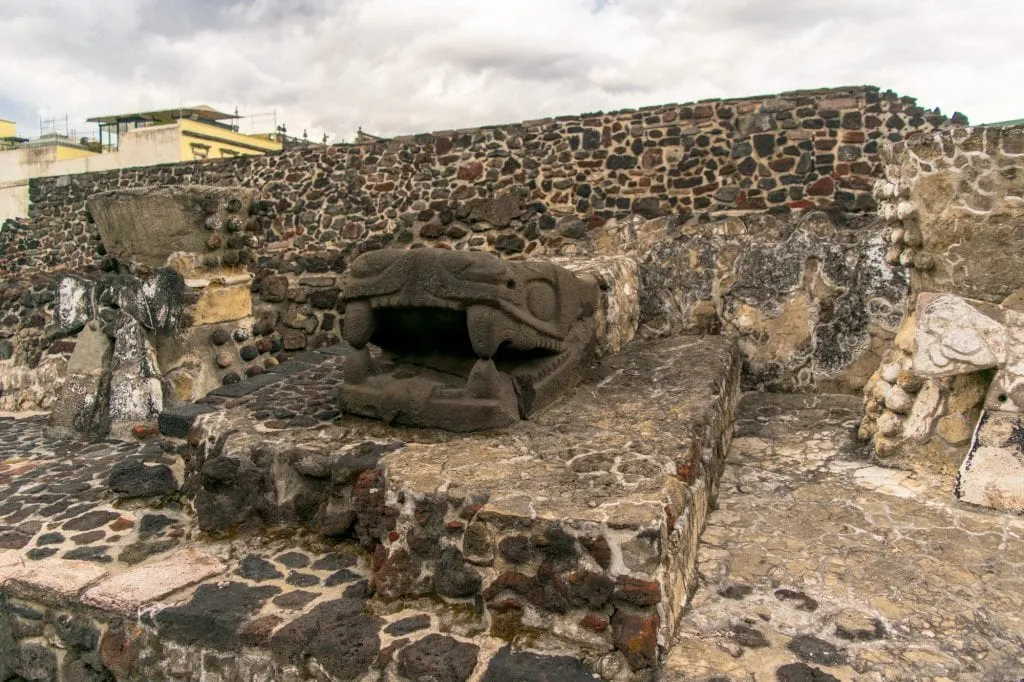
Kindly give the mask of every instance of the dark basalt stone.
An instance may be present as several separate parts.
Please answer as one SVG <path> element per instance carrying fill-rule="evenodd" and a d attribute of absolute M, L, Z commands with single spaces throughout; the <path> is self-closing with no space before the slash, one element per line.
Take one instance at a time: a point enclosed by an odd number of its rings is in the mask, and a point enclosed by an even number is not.
<path fill-rule="evenodd" d="M 435 592 L 443 596 L 460 598 L 472 596 L 480 591 L 482 582 L 481 576 L 474 570 L 465 564 L 462 553 L 452 547 L 444 550 L 435 570 L 434 581 Z"/>
<path fill-rule="evenodd" d="M 577 383 L 592 359 L 595 340 L 594 310 L 599 296 L 597 286 L 554 264 L 534 261 L 504 261 L 484 252 L 460 252 L 437 249 L 388 250 L 368 252 L 356 258 L 343 276 L 342 297 L 345 312 L 342 337 L 356 350 L 345 357 L 345 380 L 339 392 L 342 411 L 393 423 L 463 432 L 505 426 L 540 409 Z M 384 351 L 379 358 L 370 352 L 369 343 Z"/>
<path fill-rule="evenodd" d="M 812 667 L 804 663 L 797 663 L 785 664 L 776 670 L 776 678 L 777 682 L 840 682 L 838 678 L 821 670 L 820 668 Z"/>
<path fill-rule="evenodd" d="M 183 438 L 188 435 L 188 431 L 199 416 L 214 412 L 214 408 L 206 404 L 187 402 L 163 411 L 157 421 L 161 433 L 172 438 Z"/>
<path fill-rule="evenodd" d="M 237 650 L 240 645 L 237 635 L 240 626 L 270 598 L 280 592 L 280 588 L 272 586 L 253 587 L 242 583 L 230 583 L 226 585 L 203 584 L 199 587 L 188 603 L 159 611 L 154 618 L 160 636 L 183 644 L 196 645 L 219 650 Z"/>
<path fill-rule="evenodd" d="M 522 536 L 511 536 L 503 538 L 498 545 L 500 555 L 507 561 L 514 564 L 519 564 L 528 562 L 533 556 L 533 547 L 528 537 Z"/>
<path fill-rule="evenodd" d="M 319 604 L 309 612 L 277 631 L 270 640 L 270 648 L 276 656 L 290 662 L 298 663 L 311 656 L 330 674 L 341 680 L 356 680 L 366 673 L 376 658 L 380 647 L 379 629 L 385 623 L 381 619 L 367 615 L 363 611 L 363 599 L 344 598 Z"/>
<path fill-rule="evenodd" d="M 361 576 L 348 569 L 342 568 L 333 573 L 324 580 L 324 584 L 326 587 L 330 587 L 359 580 Z"/>
<path fill-rule="evenodd" d="M 123 460 L 116 464 L 111 471 L 109 482 L 109 488 L 121 498 L 153 497 L 170 495 L 178 490 L 178 484 L 170 468 L 165 465 L 148 465 L 137 459 Z"/>
<path fill-rule="evenodd" d="M 86 619 L 68 615 L 64 615 L 57 618 L 54 623 L 59 637 L 69 649 L 85 652 L 94 651 L 99 643 L 100 631 Z"/>
<path fill-rule="evenodd" d="M 298 587 L 311 587 L 319 584 L 319 578 L 315 575 L 293 571 L 289 575 L 286 581 L 289 584 Z"/>
<path fill-rule="evenodd" d="M 295 610 L 301 609 L 318 596 L 317 593 L 300 590 L 296 590 L 278 596 L 273 598 L 273 603 L 282 608 Z"/>
<path fill-rule="evenodd" d="M 118 557 L 118 561 L 130 565 L 138 563 L 156 554 L 162 553 L 176 547 L 179 543 L 178 539 L 171 538 L 150 542 L 139 542 L 131 544 L 125 547 Z"/>
<path fill-rule="evenodd" d="M 797 635 L 791 639 L 786 647 L 804 661 L 825 665 L 839 665 L 845 662 L 846 658 L 845 652 L 826 641 L 811 635 Z"/>
<path fill-rule="evenodd" d="M 283 574 L 270 562 L 260 557 L 254 555 L 250 555 L 243 560 L 235 573 L 244 578 L 258 582 L 282 578 Z"/>
<path fill-rule="evenodd" d="M 304 568 L 310 564 L 310 560 L 308 556 L 300 552 L 292 551 L 277 556 L 275 560 L 288 568 Z"/>
<path fill-rule="evenodd" d="M 429 615 L 425 614 L 412 616 L 393 622 L 383 629 L 388 634 L 396 637 L 405 635 L 430 627 L 431 619 Z"/>
<path fill-rule="evenodd" d="M 479 647 L 437 634 L 431 634 L 404 648 L 398 654 L 398 673 L 411 680 L 433 680 L 437 682 L 463 682 L 469 678 L 476 666 Z"/>
<path fill-rule="evenodd" d="M 83 546 L 69 551 L 62 555 L 62 558 L 70 560 L 90 561 L 100 563 L 108 563 L 113 561 L 112 557 L 107 554 L 107 546 Z"/>
<path fill-rule="evenodd" d="M 87 512 L 63 524 L 63 530 L 80 531 L 92 530 L 119 518 L 119 514 L 115 512 L 97 510 L 93 511 Z"/>
<path fill-rule="evenodd" d="M 356 564 L 356 558 L 350 555 L 335 553 L 330 553 L 319 558 L 314 561 L 311 567 L 312 570 L 331 571 L 335 571 L 342 568 L 352 566 Z"/>
<path fill-rule="evenodd" d="M 482 678 L 482 682 L 594 682 L 594 676 L 578 659 L 566 656 L 545 656 L 526 651 L 516 652 L 509 647 L 503 647 L 490 661 L 488 667 Z"/>
<path fill-rule="evenodd" d="M 158 534 L 164 529 L 172 525 L 178 521 L 170 517 L 158 514 L 145 514 L 141 519 L 139 525 L 139 532 L 140 536 L 149 536 Z"/>

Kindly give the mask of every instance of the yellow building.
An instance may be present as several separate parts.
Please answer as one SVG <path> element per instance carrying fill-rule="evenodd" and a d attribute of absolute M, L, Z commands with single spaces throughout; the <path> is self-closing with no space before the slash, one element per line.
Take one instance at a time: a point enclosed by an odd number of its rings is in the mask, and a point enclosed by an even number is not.
<path fill-rule="evenodd" d="M 14 122 L 0 120 L 0 222 L 7 218 L 27 216 L 28 208 L 28 182 L 31 178 L 74 174 L 206 159 L 217 159 L 276 152 L 282 149 L 281 136 L 274 133 L 261 135 L 242 134 L 231 122 L 237 117 L 203 106 L 97 117 L 87 119 L 98 125 L 99 141 L 76 140 L 65 135 L 52 133 L 31 141 L 16 137 Z"/>
<path fill-rule="evenodd" d="M 99 141 L 104 150 L 119 150 L 122 145 L 139 136 L 161 139 L 161 143 L 167 146 L 167 152 L 176 145 L 179 156 L 178 161 L 233 157 L 241 155 L 262 154 L 281 150 L 281 143 L 272 136 L 260 135 L 249 135 L 238 132 L 237 127 L 225 122 L 235 120 L 236 116 L 219 112 L 205 105 L 195 107 L 134 113 L 90 118 L 89 122 L 97 123 L 99 127 Z"/>

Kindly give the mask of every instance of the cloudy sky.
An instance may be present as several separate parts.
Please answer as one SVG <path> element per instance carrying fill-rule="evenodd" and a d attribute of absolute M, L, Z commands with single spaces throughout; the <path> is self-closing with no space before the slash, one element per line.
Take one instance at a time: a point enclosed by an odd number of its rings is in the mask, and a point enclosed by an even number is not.
<path fill-rule="evenodd" d="M 838 85 L 873 84 L 916 97 L 923 106 L 962 111 L 975 123 L 1024 118 L 1024 0 L 513 0 L 0 0 L 0 118 L 15 119 L 23 136 L 38 135 L 40 117 L 68 116 L 81 133 L 87 116 L 206 103 L 223 110 L 254 114 L 274 112 L 291 133 L 330 134 L 335 141 L 350 139 L 357 128 L 386 135 L 508 122 L 551 115 Z M 270 118 L 255 122 L 257 127 L 272 128 Z"/>

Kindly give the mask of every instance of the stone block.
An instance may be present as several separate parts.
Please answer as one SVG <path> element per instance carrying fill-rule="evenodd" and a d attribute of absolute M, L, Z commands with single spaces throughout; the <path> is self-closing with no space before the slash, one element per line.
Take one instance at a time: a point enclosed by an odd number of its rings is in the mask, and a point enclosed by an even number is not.
<path fill-rule="evenodd" d="M 95 286 L 94 282 L 71 276 L 64 276 L 59 282 L 56 302 L 54 308 L 53 322 L 62 333 L 71 333 L 79 330 L 93 317 L 95 310 L 94 298 Z"/>
<path fill-rule="evenodd" d="M 187 403 L 163 409 L 158 418 L 158 426 L 162 435 L 175 438 L 185 438 L 194 421 L 201 415 L 215 411 L 212 406 L 195 403 Z"/>
<path fill-rule="evenodd" d="M 30 562 L 9 574 L 4 588 L 12 595 L 55 605 L 64 606 L 86 588 L 99 581 L 109 573 L 95 562 L 49 558 L 36 562 Z"/>
<path fill-rule="evenodd" d="M 225 286 L 213 282 L 209 287 L 203 290 L 198 301 L 192 311 L 193 325 L 202 325 L 244 319 L 252 314 L 252 299 L 249 284 L 240 284 Z"/>
<path fill-rule="evenodd" d="M 67 377 L 64 382 L 59 396 L 53 406 L 48 424 L 53 428 L 92 435 L 105 435 L 108 427 L 109 415 L 107 402 L 109 393 L 110 367 L 113 354 L 113 345 L 108 337 L 94 324 L 86 327 L 78 337 L 75 349 L 68 362 Z"/>
<path fill-rule="evenodd" d="M 93 607 L 127 616 L 136 614 L 139 608 L 224 571 L 226 567 L 219 559 L 195 549 L 188 548 L 135 567 L 104 580 L 82 594 L 82 602 Z"/>
<path fill-rule="evenodd" d="M 957 498 L 968 503 L 1007 512 L 1024 513 L 1024 418 L 1019 414 L 986 411 L 982 413 L 967 455 L 959 471 L 954 491 Z"/>
<path fill-rule="evenodd" d="M 163 267 L 175 252 L 206 253 L 210 228 L 217 230 L 231 218 L 231 214 L 246 215 L 255 195 L 255 190 L 225 187 L 184 186 L 180 187 L 153 187 L 134 189 L 120 189 L 93 195 L 87 202 L 87 207 L 95 222 L 107 253 L 122 262 L 140 264 L 155 268 Z M 241 206 L 237 212 L 229 211 L 237 205 Z"/>

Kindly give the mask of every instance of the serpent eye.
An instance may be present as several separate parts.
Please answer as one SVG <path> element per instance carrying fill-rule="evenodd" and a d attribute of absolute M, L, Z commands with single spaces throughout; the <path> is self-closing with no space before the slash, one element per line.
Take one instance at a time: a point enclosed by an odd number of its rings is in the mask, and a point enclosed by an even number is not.
<path fill-rule="evenodd" d="M 553 320 L 557 311 L 557 295 L 552 285 L 544 281 L 536 280 L 527 284 L 526 293 L 526 301 L 527 309 L 538 319 L 545 321 Z"/>

